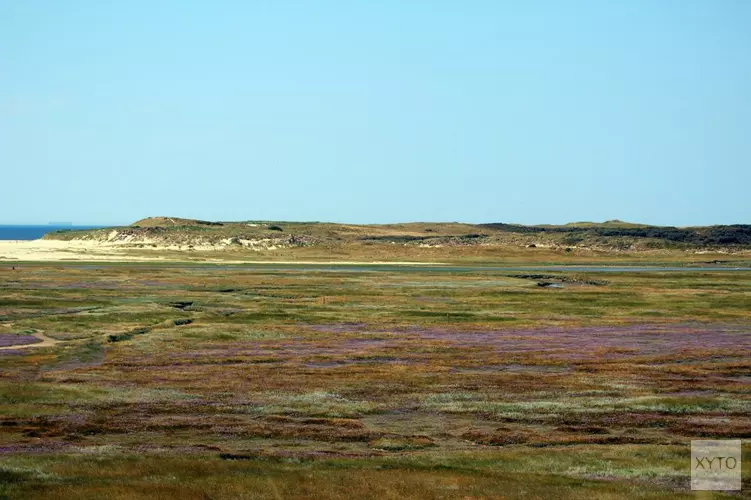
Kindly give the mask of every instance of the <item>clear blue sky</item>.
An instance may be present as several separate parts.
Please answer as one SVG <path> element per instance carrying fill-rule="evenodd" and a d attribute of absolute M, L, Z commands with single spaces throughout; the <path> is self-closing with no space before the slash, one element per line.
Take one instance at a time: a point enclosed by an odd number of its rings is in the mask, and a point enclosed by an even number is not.
<path fill-rule="evenodd" d="M 0 223 L 45 223 L 51 220 L 109 224 L 128 223 L 148 215 L 166 215 L 212 219 L 324 220 L 357 222 L 438 221 L 546 223 L 614 219 L 673 225 L 751 222 L 751 0 L 446 1 L 437 0 L 329 1 L 0 0 Z"/>

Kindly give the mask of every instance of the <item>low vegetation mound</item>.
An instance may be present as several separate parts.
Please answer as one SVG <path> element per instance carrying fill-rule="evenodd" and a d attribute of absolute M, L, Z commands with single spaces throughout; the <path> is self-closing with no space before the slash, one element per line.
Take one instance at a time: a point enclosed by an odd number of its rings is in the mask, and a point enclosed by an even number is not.
<path fill-rule="evenodd" d="M 723 225 L 703 227 L 691 227 L 683 228 L 664 226 L 611 225 L 607 224 L 600 225 L 528 226 L 499 223 L 481 225 L 482 227 L 515 233 L 553 233 L 573 235 L 583 238 L 590 237 L 623 237 L 660 240 L 676 243 L 683 243 L 696 246 L 719 245 L 751 245 L 751 225 Z"/>
<path fill-rule="evenodd" d="M 128 226 L 79 231 L 65 230 L 47 234 L 45 239 L 83 240 L 136 245 L 193 247 L 197 249 L 212 248 L 248 248 L 259 250 L 316 246 L 321 248 L 344 247 L 356 248 L 395 245 L 421 248 L 513 246 L 530 248 L 587 248 L 596 250 L 713 249 L 747 249 L 751 247 L 751 225 L 742 224 L 694 227 L 651 226 L 612 220 L 602 223 L 580 222 L 563 225 L 525 225 L 505 223 L 472 224 L 452 223 L 413 223 L 374 225 L 362 225 L 310 222 L 249 221 L 217 222 L 171 217 L 149 217 Z"/>
<path fill-rule="evenodd" d="M 184 227 L 197 226 L 223 226 L 224 224 L 220 222 L 215 222 L 192 219 L 188 219 L 172 217 L 148 217 L 135 222 L 130 226 L 135 227 L 163 227 L 180 226 Z"/>

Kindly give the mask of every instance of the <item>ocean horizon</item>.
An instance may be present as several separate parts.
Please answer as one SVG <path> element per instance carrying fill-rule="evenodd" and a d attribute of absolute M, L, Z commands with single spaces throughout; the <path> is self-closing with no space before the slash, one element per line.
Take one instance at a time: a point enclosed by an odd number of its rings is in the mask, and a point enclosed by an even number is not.
<path fill-rule="evenodd" d="M 0 224 L 0 240 L 33 240 L 38 239 L 51 232 L 63 230 L 77 230 L 98 228 L 107 226 L 87 225 L 58 225 L 54 224 L 38 225 L 4 225 Z"/>

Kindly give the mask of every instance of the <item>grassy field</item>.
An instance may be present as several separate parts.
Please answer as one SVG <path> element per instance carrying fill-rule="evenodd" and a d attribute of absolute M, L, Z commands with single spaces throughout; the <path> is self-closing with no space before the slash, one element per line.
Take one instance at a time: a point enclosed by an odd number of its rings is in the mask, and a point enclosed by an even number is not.
<path fill-rule="evenodd" d="M 280 269 L 216 267 L 18 265 L 13 271 L 9 264 L 0 268 L 0 498 L 584 498 L 689 498 L 689 443 L 692 438 L 751 438 L 751 272 L 530 273 L 484 270 L 461 272 L 412 270 Z M 751 452 L 744 448 L 744 488 L 747 495 Z M 716 498 L 743 496 L 717 493 Z"/>

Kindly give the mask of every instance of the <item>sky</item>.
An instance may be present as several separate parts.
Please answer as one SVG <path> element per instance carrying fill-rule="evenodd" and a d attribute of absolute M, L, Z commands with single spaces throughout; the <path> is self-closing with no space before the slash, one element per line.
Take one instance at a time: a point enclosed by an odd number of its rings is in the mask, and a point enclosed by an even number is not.
<path fill-rule="evenodd" d="M 557 223 L 614 219 L 677 226 L 751 222 L 751 3 L 747 0 L 509 0 L 251 1 L 131 0 L 120 2 L 89 0 L 0 0 L 0 223 L 127 224 L 144 217 L 161 215 L 216 220 L 293 220 L 374 223 L 422 221 Z"/>

